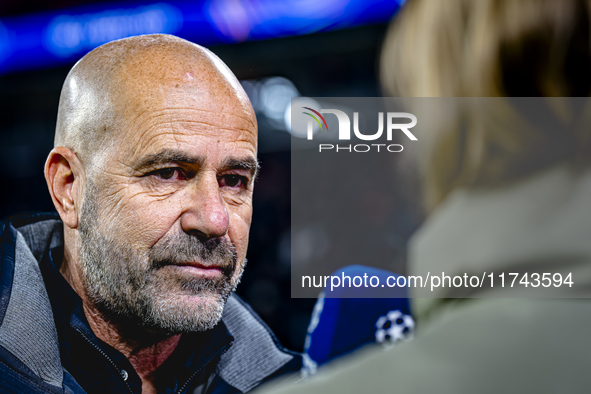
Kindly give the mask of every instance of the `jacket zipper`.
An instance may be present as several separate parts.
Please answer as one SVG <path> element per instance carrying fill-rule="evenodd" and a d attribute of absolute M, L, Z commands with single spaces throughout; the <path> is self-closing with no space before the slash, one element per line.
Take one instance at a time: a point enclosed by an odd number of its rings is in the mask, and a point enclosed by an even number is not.
<path fill-rule="evenodd" d="M 119 369 L 113 360 L 101 349 L 86 336 L 83 332 L 78 329 L 76 329 L 76 333 L 77 332 L 94 348 L 101 354 L 106 358 L 113 367 L 117 373 L 117 374 L 123 381 L 123 382 L 127 388 L 129 393 L 133 394 L 133 392 L 131 388 L 126 381 L 122 379 L 121 373 Z"/>
<path fill-rule="evenodd" d="M 220 357 L 229 350 L 231 343 L 230 344 L 225 346 L 224 348 L 220 350 L 211 357 L 208 359 L 196 370 L 193 373 L 186 381 L 176 393 L 177 394 L 181 394 L 187 387 L 196 376 L 199 373 L 208 365 L 215 359 Z"/>

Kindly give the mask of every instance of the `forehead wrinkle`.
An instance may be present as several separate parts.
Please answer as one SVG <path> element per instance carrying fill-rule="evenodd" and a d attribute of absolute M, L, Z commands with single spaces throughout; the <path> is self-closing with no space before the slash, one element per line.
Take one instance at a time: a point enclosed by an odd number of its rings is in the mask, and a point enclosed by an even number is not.
<path fill-rule="evenodd" d="M 193 121 L 189 120 L 187 121 L 179 122 L 175 122 L 176 127 L 196 132 L 203 130 L 197 127 L 190 127 L 196 125 L 203 125 L 210 126 L 218 130 L 237 131 L 241 131 L 246 132 L 250 134 L 253 134 L 250 129 L 245 129 L 238 127 L 230 127 L 232 126 L 225 127 L 217 124 L 200 121 Z"/>
<path fill-rule="evenodd" d="M 150 112 L 148 111 L 143 111 L 136 116 L 136 119 L 129 123 L 129 127 L 140 129 L 144 128 L 146 124 L 157 120 L 160 118 L 168 116 L 170 123 L 201 123 L 217 127 L 222 127 L 228 129 L 234 129 L 246 131 L 253 133 L 256 131 L 257 125 L 250 119 L 229 112 L 205 110 L 201 109 L 178 107 L 173 107 Z M 190 120 L 186 119 L 186 114 L 182 117 L 178 115 L 178 120 L 174 119 L 175 111 L 186 111 L 190 112 L 218 114 L 231 117 L 235 117 L 246 122 L 254 128 L 254 130 L 237 126 L 224 127 L 223 119 L 220 123 L 212 123 L 204 121 Z M 166 122 L 157 122 L 154 124 L 163 124 Z"/>
<path fill-rule="evenodd" d="M 171 127 L 149 135 L 148 138 L 140 138 L 139 143 L 133 144 L 134 147 L 132 151 L 129 155 L 123 155 L 121 156 L 130 158 L 126 161 L 131 161 L 146 154 L 146 152 L 152 152 L 157 151 L 160 149 L 178 151 L 187 151 L 182 148 L 188 146 L 189 144 L 179 139 L 180 138 L 179 134 L 184 134 L 175 130 Z M 253 153 L 256 157 L 256 146 L 251 143 L 254 141 L 244 138 L 237 138 L 232 140 L 237 143 L 244 143 L 249 144 L 247 148 L 250 152 L 252 146 L 255 153 Z M 164 144 L 157 140 L 160 138 L 169 139 L 169 142 L 174 142 L 176 146 L 175 148 L 166 147 L 170 144 Z M 123 165 L 134 167 L 131 163 L 129 165 L 122 163 Z M 147 130 L 142 134 L 147 134 L 151 132 Z M 236 147 L 232 147 L 229 151 L 234 151 Z"/>
<path fill-rule="evenodd" d="M 129 129 L 138 131 L 129 134 L 135 134 L 135 138 L 131 138 L 131 142 L 135 140 L 136 151 L 145 149 L 152 144 L 157 145 L 156 139 L 170 135 L 175 139 L 178 144 L 184 143 L 179 137 L 185 136 L 189 137 L 196 133 L 205 137 L 211 136 L 224 137 L 226 133 L 221 132 L 224 131 L 233 132 L 239 134 L 231 139 L 234 141 L 242 141 L 250 143 L 256 148 L 257 143 L 256 134 L 256 130 L 243 127 L 251 125 L 243 123 L 244 118 L 238 117 L 242 124 L 238 124 L 234 125 L 227 122 L 209 122 L 206 120 L 201 120 L 187 119 L 186 116 L 178 116 L 173 112 L 165 110 L 154 116 L 144 117 L 141 122 L 127 127 Z M 211 129 L 215 129 L 215 135 L 213 134 Z"/>
<path fill-rule="evenodd" d="M 251 143 L 256 151 L 257 143 L 257 129 L 250 120 L 232 113 L 181 107 L 174 108 L 163 109 L 152 112 L 145 111 L 137 115 L 136 119 L 124 128 L 129 131 L 120 137 L 124 141 L 134 141 L 136 156 L 153 144 L 157 147 L 160 142 L 155 140 L 159 138 L 166 139 L 169 133 L 178 144 L 186 143 L 182 140 L 182 135 L 187 136 L 196 133 L 205 137 L 215 134 L 222 138 L 227 138 L 227 132 L 237 134 L 232 139 Z M 199 116 L 201 115 L 212 115 L 210 116 Z"/>
<path fill-rule="evenodd" d="M 171 138 L 179 145 L 183 145 L 188 142 L 182 140 L 183 136 L 189 137 L 193 136 L 208 137 L 224 137 L 223 133 L 217 133 L 213 136 L 211 131 L 200 127 L 189 127 L 192 125 L 205 125 L 213 128 L 217 131 L 221 131 L 226 130 L 232 132 L 246 132 L 232 139 L 232 141 L 239 142 L 245 142 L 251 144 L 256 148 L 256 138 L 250 130 L 237 128 L 221 127 L 217 125 L 199 121 L 183 121 L 182 123 L 176 122 L 161 122 L 150 126 L 141 131 L 137 139 L 137 143 L 132 144 L 136 147 L 135 151 L 148 149 L 152 145 L 158 146 L 162 142 L 156 140 L 160 138 L 166 139 Z"/>

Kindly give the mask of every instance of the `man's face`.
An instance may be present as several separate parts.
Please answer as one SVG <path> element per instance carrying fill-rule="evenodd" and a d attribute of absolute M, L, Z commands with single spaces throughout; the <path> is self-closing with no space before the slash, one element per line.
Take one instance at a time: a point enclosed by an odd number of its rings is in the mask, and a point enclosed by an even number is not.
<path fill-rule="evenodd" d="M 80 219 L 80 259 L 86 292 L 99 311 L 108 318 L 125 319 L 155 332 L 172 333 L 209 329 L 218 322 L 227 298 L 238 283 L 244 267 L 252 212 L 252 193 L 256 166 L 256 121 L 248 104 L 226 92 L 220 96 L 196 94 L 193 88 L 180 88 L 178 84 L 166 88 L 158 86 L 154 95 L 121 111 L 126 120 L 108 148 L 97 154 L 96 167 L 88 173 Z"/>

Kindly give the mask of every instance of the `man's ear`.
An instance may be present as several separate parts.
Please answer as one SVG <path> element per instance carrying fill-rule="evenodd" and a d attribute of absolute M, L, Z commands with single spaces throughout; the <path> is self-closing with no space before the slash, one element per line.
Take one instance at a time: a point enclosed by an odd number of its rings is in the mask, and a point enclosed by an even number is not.
<path fill-rule="evenodd" d="M 64 147 L 55 147 L 49 154 L 45 166 L 44 172 L 46 180 L 54 205 L 62 220 L 67 226 L 73 229 L 78 227 L 78 214 L 82 200 L 82 193 L 84 170 L 82 165 L 75 153 Z"/>

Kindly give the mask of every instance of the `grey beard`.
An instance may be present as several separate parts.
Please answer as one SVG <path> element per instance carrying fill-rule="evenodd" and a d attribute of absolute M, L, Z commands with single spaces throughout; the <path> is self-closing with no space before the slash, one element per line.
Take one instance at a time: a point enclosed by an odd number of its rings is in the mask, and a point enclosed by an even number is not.
<path fill-rule="evenodd" d="M 179 333 L 208 330 L 214 327 L 220 320 L 227 299 L 239 282 L 245 262 L 238 267 L 235 247 L 225 239 L 214 239 L 204 240 L 183 232 L 160 239 L 145 255 L 124 244 L 125 240 L 115 240 L 102 234 L 98 211 L 98 189 L 93 182 L 87 181 L 79 223 L 80 243 L 80 264 L 86 295 L 103 317 L 121 328 L 125 327 L 133 332 L 135 327 L 141 328 L 150 333 L 169 336 Z M 196 261 L 206 265 L 221 267 L 222 275 L 214 279 L 183 275 L 172 269 L 173 265 Z M 198 302 L 187 298 L 199 297 Z"/>

